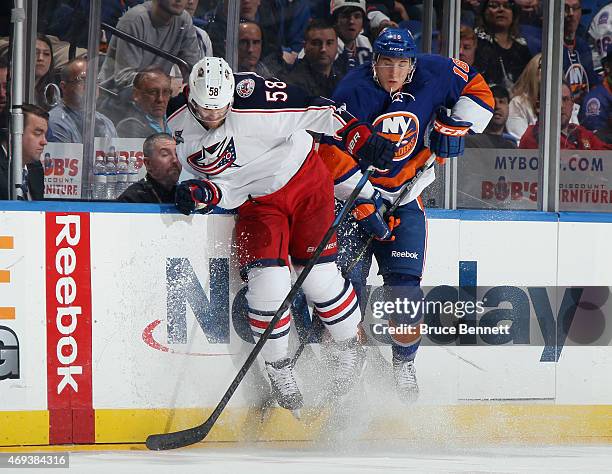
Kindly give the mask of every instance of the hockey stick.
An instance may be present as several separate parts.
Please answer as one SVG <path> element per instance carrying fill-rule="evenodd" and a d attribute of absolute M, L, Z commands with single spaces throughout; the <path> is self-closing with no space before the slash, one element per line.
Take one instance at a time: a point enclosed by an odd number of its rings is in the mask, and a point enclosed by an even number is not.
<path fill-rule="evenodd" d="M 372 173 L 374 168 L 368 168 L 349 197 L 329 228 L 307 264 L 302 271 L 256 344 L 212 413 L 202 424 L 191 428 L 175 432 L 150 435 L 146 441 L 147 448 L 151 450 L 163 450 L 180 448 L 196 443 L 204 439 L 208 434 L 221 414 L 271 334 L 275 326 L 292 302 L 298 291 L 323 252 L 327 244 L 334 234 L 336 230 L 347 214 Z"/>
<path fill-rule="evenodd" d="M 416 185 L 420 180 L 422 176 L 432 165 L 436 158 L 436 156 L 433 152 L 421 168 L 418 169 L 414 176 L 409 182 L 405 184 L 400 194 L 395 200 L 390 208 L 388 209 L 383 208 L 384 217 L 385 221 L 393 214 L 403 200 Z M 292 366 L 294 366 L 308 343 L 316 331 L 316 326 L 311 322 L 311 327 L 306 335 L 302 340 L 291 361 Z M 374 238 L 373 236 L 370 236 L 368 240 L 358 255 L 353 261 L 344 273 L 345 277 L 363 257 Z"/>

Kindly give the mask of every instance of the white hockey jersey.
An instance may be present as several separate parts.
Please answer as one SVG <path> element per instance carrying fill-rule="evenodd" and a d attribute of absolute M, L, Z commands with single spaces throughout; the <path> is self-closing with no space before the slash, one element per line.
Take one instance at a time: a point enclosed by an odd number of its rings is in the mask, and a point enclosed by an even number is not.
<path fill-rule="evenodd" d="M 601 66 L 601 58 L 606 56 L 608 45 L 612 43 L 612 3 L 605 6 L 594 16 L 589 28 L 588 33 L 592 38 L 595 46 L 594 55 L 594 63 L 597 69 Z"/>
<path fill-rule="evenodd" d="M 174 132 L 177 143 L 177 153 L 184 167 L 196 176 L 213 181 L 221 191 L 220 207 L 227 209 L 237 208 L 251 197 L 255 198 L 270 194 L 282 188 L 297 172 L 313 148 L 314 142 L 307 130 L 333 136 L 354 117 L 327 99 L 308 97 L 303 90 L 279 81 L 270 81 L 252 73 L 235 73 L 236 86 L 233 103 L 222 126 L 213 130 L 206 130 L 193 116 L 185 105 L 169 118 L 169 126 Z"/>

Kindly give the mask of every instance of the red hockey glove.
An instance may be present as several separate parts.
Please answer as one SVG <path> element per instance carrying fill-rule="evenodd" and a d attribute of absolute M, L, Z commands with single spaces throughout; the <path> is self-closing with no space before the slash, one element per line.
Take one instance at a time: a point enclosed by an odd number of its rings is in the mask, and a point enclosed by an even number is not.
<path fill-rule="evenodd" d="M 221 194 L 219 188 L 213 183 L 207 180 L 191 179 L 180 183 L 177 187 L 175 195 L 175 200 L 176 206 L 181 213 L 188 215 L 195 213 L 209 213 L 215 205 L 221 200 Z"/>
<path fill-rule="evenodd" d="M 392 232 L 400 223 L 400 219 L 393 216 L 392 215 L 386 223 L 383 214 L 383 201 L 379 191 L 375 191 L 370 199 L 357 199 L 356 204 L 352 211 L 352 215 L 368 234 L 381 241 L 394 241 L 396 236 L 392 236 Z"/>
<path fill-rule="evenodd" d="M 437 111 L 433 129 L 430 135 L 430 142 L 429 146 L 430 150 L 438 156 L 444 158 L 462 156 L 464 152 L 465 136 L 468 132 L 472 124 L 471 122 L 455 120 L 448 116 L 445 107 L 440 107 Z"/>
<path fill-rule="evenodd" d="M 374 132 L 371 126 L 364 122 L 357 122 L 356 120 L 347 124 L 347 126 L 339 132 L 346 149 L 351 156 L 356 157 L 366 167 L 371 165 L 379 171 L 386 171 L 392 167 L 394 154 L 396 149 L 394 144 L 390 141 Z"/>

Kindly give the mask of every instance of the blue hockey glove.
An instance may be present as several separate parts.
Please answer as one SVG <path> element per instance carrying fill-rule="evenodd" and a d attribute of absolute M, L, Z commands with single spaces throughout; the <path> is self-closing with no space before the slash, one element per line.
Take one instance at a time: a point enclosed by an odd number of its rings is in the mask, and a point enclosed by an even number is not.
<path fill-rule="evenodd" d="M 472 124 L 471 122 L 455 120 L 448 116 L 445 107 L 440 107 L 437 111 L 433 129 L 430 135 L 430 142 L 429 146 L 430 150 L 438 156 L 444 158 L 463 156 L 465 139 L 464 138 Z"/>
<path fill-rule="evenodd" d="M 202 213 L 209 213 L 215 205 L 221 200 L 221 194 L 219 189 L 213 182 L 206 180 L 192 179 L 181 182 L 177 187 L 175 195 L 175 200 L 176 206 L 182 214 L 189 215 L 195 212 Z"/>
<path fill-rule="evenodd" d="M 340 131 L 340 136 L 342 137 L 344 145 L 349 154 L 359 160 L 360 164 L 365 165 L 366 168 L 371 165 L 379 171 L 386 171 L 393 166 L 393 159 L 396 149 L 394 143 L 374 132 L 371 126 L 364 122 L 359 122 L 355 121 L 347 124 L 346 128 Z"/>
<path fill-rule="evenodd" d="M 358 198 L 355 202 L 355 206 L 352 211 L 353 216 L 366 232 L 378 240 L 385 241 L 394 241 L 396 236 L 392 236 L 392 230 L 400 224 L 400 219 L 391 216 L 388 222 L 385 221 L 383 214 L 383 200 L 379 191 L 375 191 L 370 199 L 366 199 Z"/>

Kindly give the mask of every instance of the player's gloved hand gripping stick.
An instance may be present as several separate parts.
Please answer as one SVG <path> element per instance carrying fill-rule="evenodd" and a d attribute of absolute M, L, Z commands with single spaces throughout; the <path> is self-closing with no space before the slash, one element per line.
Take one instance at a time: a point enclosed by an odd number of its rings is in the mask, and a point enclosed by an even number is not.
<path fill-rule="evenodd" d="M 150 435 L 145 442 L 148 449 L 155 450 L 162 450 L 179 448 L 196 443 L 204 439 L 208 434 L 221 414 L 271 334 L 275 326 L 292 302 L 306 278 L 318 260 L 324 249 L 340 224 L 349 212 L 363 187 L 367 182 L 374 169 L 370 166 L 363 175 L 316 249 L 308 263 L 304 268 L 291 288 L 289 292 L 255 345 L 223 396 L 209 417 L 200 425 L 187 429 L 175 432 Z M 189 191 L 189 197 L 185 200 L 193 202 L 193 193 L 199 193 L 202 189 L 195 189 L 188 185 L 183 191 Z M 194 197 L 199 201 L 198 195 Z"/>

